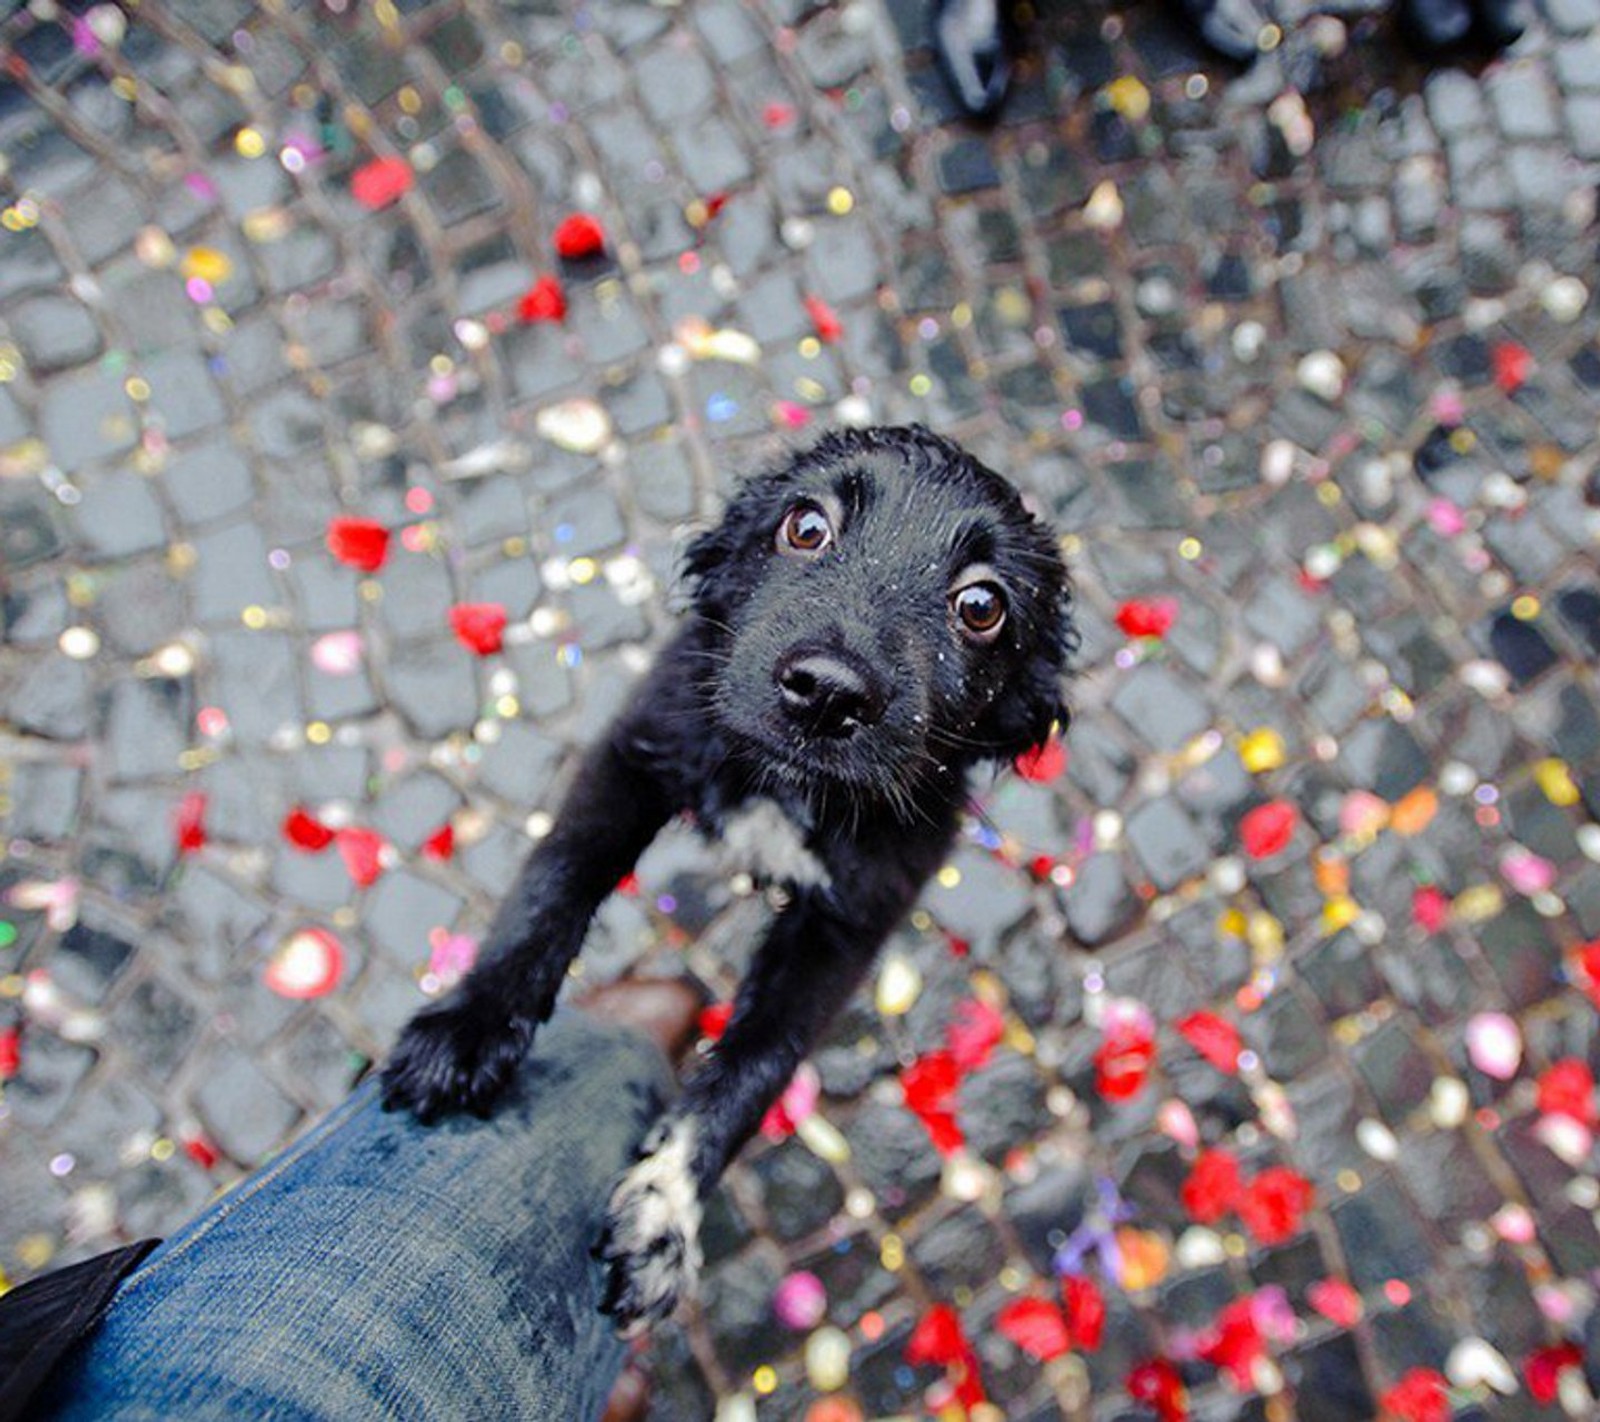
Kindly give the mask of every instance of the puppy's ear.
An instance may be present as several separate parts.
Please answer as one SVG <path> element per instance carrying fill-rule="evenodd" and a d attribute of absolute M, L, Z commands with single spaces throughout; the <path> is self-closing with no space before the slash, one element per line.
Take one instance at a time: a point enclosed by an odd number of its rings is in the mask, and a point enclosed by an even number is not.
<path fill-rule="evenodd" d="M 1048 652 L 1034 655 L 1020 674 L 1007 685 L 975 729 L 975 736 L 986 745 L 988 755 L 997 760 L 1008 761 L 1044 744 L 1057 727 L 1064 732 L 1071 715 L 1062 693 L 1063 662 L 1058 655 Z"/>

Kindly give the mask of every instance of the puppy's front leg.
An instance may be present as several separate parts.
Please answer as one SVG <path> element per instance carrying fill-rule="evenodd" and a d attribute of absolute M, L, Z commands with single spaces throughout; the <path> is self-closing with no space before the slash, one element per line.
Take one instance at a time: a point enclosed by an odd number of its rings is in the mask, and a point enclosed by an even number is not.
<path fill-rule="evenodd" d="M 871 902 L 852 904 L 849 922 L 827 889 L 806 890 L 777 920 L 740 988 L 728 1028 L 706 1065 L 689 1080 L 678 1102 L 646 1139 L 641 1160 L 614 1187 L 598 1252 L 609 1272 L 602 1307 L 626 1335 L 669 1315 L 692 1284 L 701 1262 L 698 1238 L 702 1199 L 787 1085 L 800 1061 L 864 976 L 880 944 L 915 895 L 916 883 Z"/>
<path fill-rule="evenodd" d="M 584 759 L 551 834 L 534 849 L 490 927 L 477 964 L 451 998 L 418 1014 L 406 1027 L 382 1075 L 386 1107 L 408 1106 L 425 1123 L 450 1109 L 465 1108 L 482 1114 L 514 1074 L 538 1026 L 549 1016 L 567 968 L 579 950 L 594 911 L 628 871 L 673 811 L 664 790 L 626 749 L 636 743 L 636 730 L 624 719 Z"/>

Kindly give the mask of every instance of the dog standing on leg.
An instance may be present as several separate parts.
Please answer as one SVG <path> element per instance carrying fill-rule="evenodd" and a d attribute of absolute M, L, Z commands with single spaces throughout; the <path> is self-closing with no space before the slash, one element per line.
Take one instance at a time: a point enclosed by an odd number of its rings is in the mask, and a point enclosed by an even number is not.
<path fill-rule="evenodd" d="M 548 1015 L 594 912 L 670 817 L 687 812 L 702 831 L 750 854 L 754 871 L 789 894 L 739 990 L 727 1031 L 614 1189 L 599 1250 L 609 1270 L 604 1306 L 625 1332 L 670 1313 L 697 1272 L 700 1204 L 942 861 L 954 839 L 971 769 L 983 761 L 1003 762 L 1044 741 L 1065 716 L 1060 686 L 1072 640 L 1067 579 L 1054 536 L 1027 512 L 1014 488 L 955 444 L 917 426 L 841 432 L 742 486 L 718 526 L 691 544 L 687 561 L 694 596 L 685 622 L 613 724 L 585 756 L 552 831 L 533 851 L 491 928 L 478 964 L 451 998 L 416 1015 L 384 1070 L 385 1102 L 429 1120 L 450 1109 L 488 1112 Z"/>

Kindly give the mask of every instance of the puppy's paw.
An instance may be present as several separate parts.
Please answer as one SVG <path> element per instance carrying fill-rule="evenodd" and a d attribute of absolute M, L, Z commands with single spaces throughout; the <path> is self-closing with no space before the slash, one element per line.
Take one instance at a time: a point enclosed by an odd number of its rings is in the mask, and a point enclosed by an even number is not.
<path fill-rule="evenodd" d="M 681 1120 L 660 1125 L 645 1142 L 645 1155 L 619 1180 L 610 1198 L 603 1234 L 595 1251 L 606 1267 L 607 1278 L 600 1308 L 613 1319 L 620 1334 L 631 1338 L 651 1323 L 669 1317 L 682 1297 L 692 1289 L 702 1261 L 698 1235 L 702 1211 L 692 1168 L 693 1125 Z"/>
<path fill-rule="evenodd" d="M 483 1116 L 509 1082 L 525 1055 L 532 1034 L 519 1020 L 489 1014 L 469 1003 L 451 1003 L 430 1008 L 418 1013 L 405 1028 L 382 1074 L 385 1109 L 408 1108 L 425 1124 L 452 1110 L 466 1110 Z"/>

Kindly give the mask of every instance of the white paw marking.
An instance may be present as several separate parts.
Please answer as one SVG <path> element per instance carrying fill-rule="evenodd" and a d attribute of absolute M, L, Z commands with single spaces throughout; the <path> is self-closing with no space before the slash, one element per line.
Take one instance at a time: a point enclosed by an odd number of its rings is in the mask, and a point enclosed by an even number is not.
<path fill-rule="evenodd" d="M 690 1167 L 695 1134 L 691 1122 L 680 1121 L 656 1130 L 646 1144 L 649 1152 L 622 1177 L 612 1192 L 608 1209 L 609 1238 L 606 1251 L 613 1268 L 624 1271 L 627 1281 L 620 1301 L 625 1334 L 635 1333 L 653 1318 L 665 1317 L 693 1287 L 703 1259 L 697 1237 L 703 1211 Z"/>
<path fill-rule="evenodd" d="M 775 800 L 765 797 L 752 797 L 725 819 L 721 836 L 722 842 L 736 862 L 754 876 L 781 883 L 811 887 L 826 887 L 831 881 L 828 871 L 816 854 L 807 846 L 803 832 Z"/>

